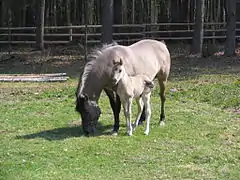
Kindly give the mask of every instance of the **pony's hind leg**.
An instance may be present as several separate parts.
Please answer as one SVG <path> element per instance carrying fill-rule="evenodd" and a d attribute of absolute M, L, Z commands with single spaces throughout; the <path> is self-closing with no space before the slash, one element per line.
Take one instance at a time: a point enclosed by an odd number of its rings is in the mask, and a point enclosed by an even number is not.
<path fill-rule="evenodd" d="M 160 80 L 159 81 L 160 91 L 161 105 L 161 109 L 160 118 L 159 125 L 161 126 L 165 125 L 165 105 L 166 97 L 165 93 L 166 89 L 166 81 Z"/>
<path fill-rule="evenodd" d="M 150 102 L 151 92 L 143 96 L 143 102 L 145 107 L 146 121 L 146 125 L 144 133 L 146 135 L 148 135 L 150 130 L 150 126 L 151 110 L 151 106 Z"/>
<path fill-rule="evenodd" d="M 138 124 L 139 125 L 143 124 L 144 120 L 145 122 L 146 116 L 145 111 L 145 107 L 143 105 L 143 110 Z"/>
<path fill-rule="evenodd" d="M 142 98 L 141 97 L 136 99 L 138 108 L 138 114 L 133 127 L 133 130 L 135 130 L 138 125 L 140 118 L 141 118 L 144 106 L 144 104 Z"/>

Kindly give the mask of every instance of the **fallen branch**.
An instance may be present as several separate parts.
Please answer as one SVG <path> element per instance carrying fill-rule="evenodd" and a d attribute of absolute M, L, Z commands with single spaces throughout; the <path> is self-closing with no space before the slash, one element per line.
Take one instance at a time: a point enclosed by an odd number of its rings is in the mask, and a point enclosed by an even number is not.
<path fill-rule="evenodd" d="M 0 77 L 4 76 L 5 77 L 9 77 L 7 76 L 11 77 L 15 76 L 22 77 L 41 77 L 45 76 L 44 77 L 48 76 L 49 77 L 54 77 L 65 76 L 68 74 L 64 73 L 48 73 L 50 74 L 46 73 L 48 74 L 0 74 Z"/>
<path fill-rule="evenodd" d="M 56 73 L 54 74 L 22 74 L 24 75 L 16 74 L 1 74 L 0 77 L 0 82 L 53 82 L 66 81 L 70 78 L 67 76 L 66 77 L 66 73 Z"/>

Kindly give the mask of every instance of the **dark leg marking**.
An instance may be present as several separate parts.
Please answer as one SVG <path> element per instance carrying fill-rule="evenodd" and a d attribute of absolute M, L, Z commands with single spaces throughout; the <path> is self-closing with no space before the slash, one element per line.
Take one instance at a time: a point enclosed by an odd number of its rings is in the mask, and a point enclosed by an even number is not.
<path fill-rule="evenodd" d="M 117 132 L 116 133 L 120 130 L 119 129 L 120 124 L 119 126 L 120 121 L 119 119 L 119 115 L 121 108 L 121 102 L 119 96 L 113 91 L 104 89 L 104 90 L 106 93 L 109 99 L 110 103 L 114 116 L 114 123 L 113 132 Z"/>
<path fill-rule="evenodd" d="M 143 110 L 138 124 L 139 125 L 143 124 L 143 120 L 144 122 L 146 118 L 145 107 L 144 105 Z"/>
<path fill-rule="evenodd" d="M 160 120 L 159 123 L 160 125 L 164 125 L 165 121 L 165 104 L 166 98 L 165 94 L 166 86 L 166 81 L 159 81 L 160 89 L 161 106 Z"/>

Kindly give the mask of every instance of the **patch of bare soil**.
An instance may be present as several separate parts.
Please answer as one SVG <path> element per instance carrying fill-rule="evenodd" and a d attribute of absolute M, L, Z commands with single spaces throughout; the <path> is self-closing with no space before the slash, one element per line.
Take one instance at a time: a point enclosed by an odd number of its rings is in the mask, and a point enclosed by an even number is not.
<path fill-rule="evenodd" d="M 203 58 L 192 57 L 187 55 L 180 55 L 182 56 L 173 55 L 172 58 L 171 76 L 174 77 L 179 77 L 183 76 L 186 77 L 190 76 L 192 77 L 197 76 L 203 74 L 236 74 L 240 73 L 240 58 L 238 57 L 231 57 L 217 56 L 219 57 L 214 56 Z"/>
<path fill-rule="evenodd" d="M 2 52 L 0 54 L 0 73 L 4 74 L 8 74 L 37 73 L 63 73 L 61 72 L 67 73 L 67 76 L 78 77 L 80 73 L 83 69 L 84 63 L 83 56 L 81 54 L 72 52 L 72 51 L 68 52 L 68 53 L 63 50 L 62 51 L 56 50 L 48 49 L 43 53 L 39 51 L 28 49 L 23 50 L 11 52 L 12 53 Z"/>
<path fill-rule="evenodd" d="M 240 115 L 240 108 L 231 108 L 227 110 L 229 111 L 229 112 Z M 240 119 L 239 118 L 239 120 L 240 120 Z"/>

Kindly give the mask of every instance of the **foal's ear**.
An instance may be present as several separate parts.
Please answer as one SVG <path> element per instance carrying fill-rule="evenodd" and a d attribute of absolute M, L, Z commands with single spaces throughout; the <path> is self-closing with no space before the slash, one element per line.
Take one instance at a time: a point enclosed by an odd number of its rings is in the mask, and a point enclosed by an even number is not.
<path fill-rule="evenodd" d="M 123 65 L 123 62 L 121 58 L 120 59 L 119 61 L 118 61 L 114 59 L 113 59 L 112 63 L 113 61 L 113 65 Z"/>
<path fill-rule="evenodd" d="M 118 63 L 115 59 L 114 59 L 112 61 L 114 66 L 115 65 Z"/>
<path fill-rule="evenodd" d="M 120 57 L 120 61 L 119 64 L 122 65 L 123 65 L 123 62 L 121 58 Z"/>

